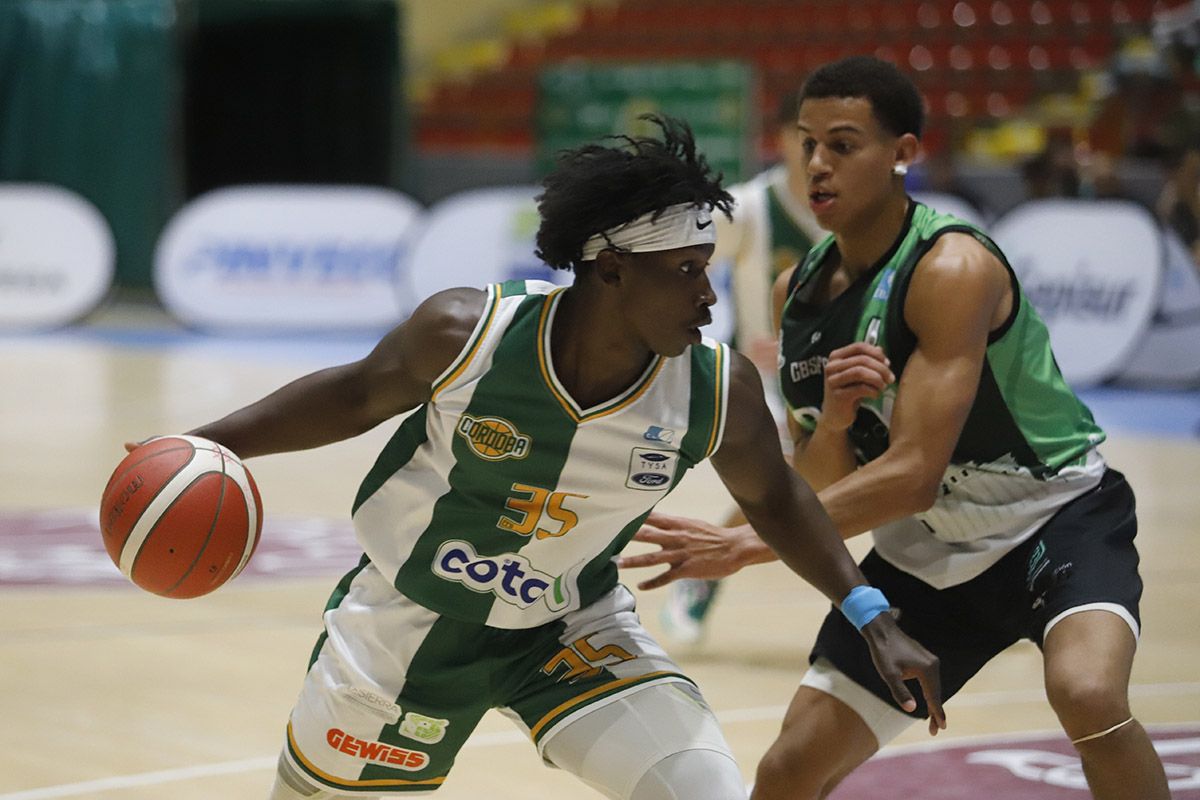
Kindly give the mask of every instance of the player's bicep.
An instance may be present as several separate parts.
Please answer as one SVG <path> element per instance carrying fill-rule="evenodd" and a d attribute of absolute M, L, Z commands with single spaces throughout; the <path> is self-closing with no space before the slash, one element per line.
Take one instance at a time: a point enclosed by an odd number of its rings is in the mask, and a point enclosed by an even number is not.
<path fill-rule="evenodd" d="M 952 247 L 933 251 L 916 270 L 905 304 L 905 319 L 918 341 L 901 374 L 891 423 L 889 451 L 919 450 L 930 470 L 940 473 L 948 462 L 975 399 L 985 361 L 990 325 L 1007 287 L 1007 272 L 977 243 L 974 248 Z"/>
<path fill-rule="evenodd" d="M 721 445 L 711 459 L 719 477 L 742 508 L 747 510 L 765 501 L 772 492 L 781 489 L 776 484 L 788 471 L 779 440 L 778 430 L 767 406 L 758 372 L 751 362 L 741 354 L 732 353 L 729 398 L 725 432 Z"/>
<path fill-rule="evenodd" d="M 466 345 L 484 310 L 486 293 L 473 289 L 453 289 L 436 294 L 421 304 L 407 320 L 387 334 L 366 358 L 357 365 L 369 412 L 373 418 L 386 419 L 430 400 L 433 384 L 450 366 Z"/>

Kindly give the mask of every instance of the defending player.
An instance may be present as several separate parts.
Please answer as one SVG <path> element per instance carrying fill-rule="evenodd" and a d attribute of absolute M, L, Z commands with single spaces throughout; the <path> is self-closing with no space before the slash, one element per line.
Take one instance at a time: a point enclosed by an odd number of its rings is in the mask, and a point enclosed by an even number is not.
<path fill-rule="evenodd" d="M 791 411 L 795 467 L 814 487 L 844 538 L 874 529 L 874 548 L 860 565 L 868 579 L 885 590 L 898 611 L 900 627 L 940 657 L 945 691 L 951 696 L 992 657 L 1022 638 L 1043 648 L 1048 699 L 1077 750 L 1094 797 L 1167 800 L 1165 774 L 1148 735 L 1129 712 L 1128 683 L 1140 626 L 1134 497 L 1122 474 L 1107 467 L 1096 448 L 1105 436 L 1060 376 L 1044 328 L 1000 250 L 979 229 L 908 199 L 902 177 L 918 152 L 923 102 L 912 83 L 889 63 L 862 56 L 823 66 L 804 85 L 798 123 L 807 159 L 809 199 L 818 222 L 833 233 L 777 284 L 782 310 L 782 383 Z M 870 655 L 835 614 L 826 618 L 779 737 L 759 765 L 754 798 L 824 798 L 845 776 L 925 712 L 902 712 L 873 674 Z M 722 530 L 699 522 L 667 517 L 638 537 L 662 545 L 663 551 L 624 559 L 625 566 L 673 565 L 644 588 L 682 577 L 716 578 L 774 555 L 749 527 Z"/>

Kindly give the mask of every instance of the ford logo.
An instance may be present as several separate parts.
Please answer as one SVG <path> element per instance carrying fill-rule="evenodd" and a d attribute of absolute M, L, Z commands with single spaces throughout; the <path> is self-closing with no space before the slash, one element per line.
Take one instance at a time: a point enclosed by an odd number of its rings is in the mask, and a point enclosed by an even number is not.
<path fill-rule="evenodd" d="M 631 480 L 639 485 L 649 487 L 660 486 L 666 483 L 670 480 L 669 476 L 661 473 L 637 473 L 631 476 Z"/>
<path fill-rule="evenodd" d="M 654 462 L 660 462 L 668 460 L 669 456 L 661 453 L 648 452 L 639 454 L 643 460 Z"/>

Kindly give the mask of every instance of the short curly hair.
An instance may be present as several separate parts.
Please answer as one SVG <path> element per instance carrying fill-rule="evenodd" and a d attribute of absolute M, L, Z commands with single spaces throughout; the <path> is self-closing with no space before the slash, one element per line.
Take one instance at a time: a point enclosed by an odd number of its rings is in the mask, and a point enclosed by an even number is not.
<path fill-rule="evenodd" d="M 536 256 L 555 269 L 577 269 L 582 262 L 582 247 L 591 236 L 629 222 L 642 215 L 686 202 L 729 214 L 734 200 L 721 185 L 723 174 L 714 173 L 703 154 L 698 152 L 690 125 L 683 121 L 666 116 L 646 115 L 640 116 L 660 128 L 663 138 L 614 136 L 615 145 L 591 144 L 559 153 L 554 170 L 544 179 L 537 200 L 541 222 L 536 238 Z"/>
<path fill-rule="evenodd" d="M 839 98 L 866 98 L 870 104 L 875 117 L 883 128 L 896 137 L 910 133 L 920 138 L 924 126 L 925 116 L 923 100 L 914 83 L 892 63 L 870 56 L 853 56 L 841 60 L 822 65 L 809 76 L 801 89 L 799 99 L 801 103 L 806 99 Z"/>

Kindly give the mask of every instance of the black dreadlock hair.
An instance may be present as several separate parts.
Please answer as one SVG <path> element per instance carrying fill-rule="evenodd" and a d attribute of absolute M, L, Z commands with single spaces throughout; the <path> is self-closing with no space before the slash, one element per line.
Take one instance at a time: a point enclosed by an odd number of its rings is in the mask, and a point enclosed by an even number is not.
<path fill-rule="evenodd" d="M 536 239 L 536 256 L 555 269 L 576 269 L 581 262 L 583 245 L 591 236 L 629 222 L 642 215 L 685 202 L 722 211 L 728 217 L 734 199 L 721 187 L 722 173 L 714 174 L 704 155 L 697 152 L 692 130 L 686 122 L 666 116 L 644 115 L 638 118 L 653 123 L 661 130 L 663 138 L 618 136 L 606 137 L 619 142 L 615 145 L 591 144 L 559 153 L 554 170 L 542 181 L 543 191 L 537 198 L 541 222 Z"/>

